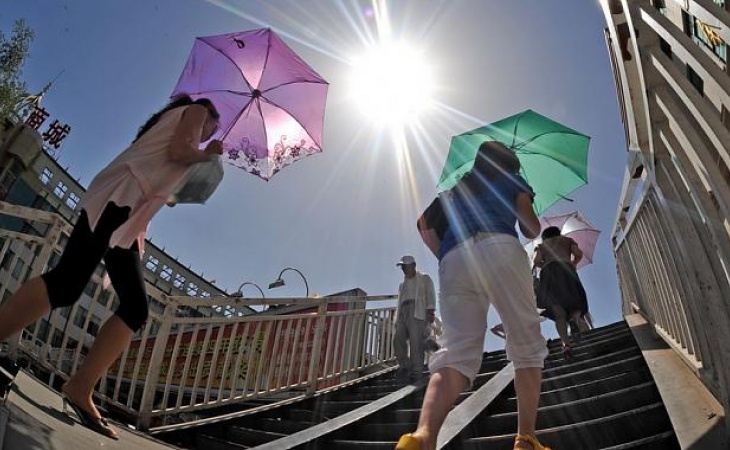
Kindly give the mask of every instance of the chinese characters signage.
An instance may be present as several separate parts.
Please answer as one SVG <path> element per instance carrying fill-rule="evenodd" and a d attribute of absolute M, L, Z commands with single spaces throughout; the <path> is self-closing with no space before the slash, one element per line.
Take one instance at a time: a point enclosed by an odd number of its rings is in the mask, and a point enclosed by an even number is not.
<path fill-rule="evenodd" d="M 39 105 L 33 105 L 33 106 L 25 120 L 26 125 L 40 132 L 43 140 L 45 144 L 56 149 L 60 148 L 61 143 L 67 136 L 71 129 L 71 127 L 67 124 L 63 124 L 56 120 L 46 127 L 45 131 L 41 132 L 40 128 L 48 118 L 49 114 L 44 108 Z"/>

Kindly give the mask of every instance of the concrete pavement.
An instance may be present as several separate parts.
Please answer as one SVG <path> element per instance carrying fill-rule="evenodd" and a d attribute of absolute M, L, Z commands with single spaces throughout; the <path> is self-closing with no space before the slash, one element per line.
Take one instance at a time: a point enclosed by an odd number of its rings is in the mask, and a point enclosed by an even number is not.
<path fill-rule="evenodd" d="M 0 450 L 90 450 L 94 449 L 125 450 L 168 450 L 176 448 L 150 438 L 114 421 L 110 423 L 120 436 L 120 440 L 115 441 L 88 429 L 80 424 L 72 413 L 66 414 L 62 412 L 62 402 L 60 394 L 22 371 L 16 376 L 16 383 L 4 407 L 0 405 L 0 429 L 3 425 L 3 413 L 10 412 L 4 432 L 4 442 L 0 440 Z M 0 439 L 3 434 L 0 430 Z"/>

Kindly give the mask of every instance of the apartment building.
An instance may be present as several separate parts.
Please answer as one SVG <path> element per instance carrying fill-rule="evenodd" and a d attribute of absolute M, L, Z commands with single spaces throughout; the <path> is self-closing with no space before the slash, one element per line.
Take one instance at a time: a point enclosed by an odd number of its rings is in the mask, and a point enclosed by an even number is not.
<path fill-rule="evenodd" d="M 730 84 L 727 44 L 730 40 L 730 14 L 726 0 L 601 0 L 607 25 L 605 33 L 608 52 L 614 72 L 620 112 L 625 127 L 627 164 L 612 237 L 624 313 L 641 313 L 653 326 L 656 331 L 694 372 L 727 412 L 730 405 L 730 348 L 720 344 L 730 340 L 730 158 Z"/>

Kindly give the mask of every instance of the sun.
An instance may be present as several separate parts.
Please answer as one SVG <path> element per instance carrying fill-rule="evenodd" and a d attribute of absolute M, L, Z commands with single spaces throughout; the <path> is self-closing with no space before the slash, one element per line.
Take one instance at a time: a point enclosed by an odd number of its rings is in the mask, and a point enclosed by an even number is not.
<path fill-rule="evenodd" d="M 432 98 L 434 82 L 432 70 L 427 63 L 423 53 L 404 43 L 384 41 L 370 47 L 368 51 L 352 61 L 350 96 L 359 109 L 374 123 L 391 126 L 402 126 L 415 123 L 432 105 Z"/>

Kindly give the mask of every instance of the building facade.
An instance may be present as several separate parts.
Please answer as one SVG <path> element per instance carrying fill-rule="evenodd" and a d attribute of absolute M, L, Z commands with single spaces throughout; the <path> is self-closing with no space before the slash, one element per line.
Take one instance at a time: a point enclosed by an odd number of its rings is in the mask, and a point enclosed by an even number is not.
<path fill-rule="evenodd" d="M 620 112 L 624 123 L 627 146 L 627 165 L 612 238 L 622 297 L 622 308 L 626 314 L 638 312 L 648 319 L 658 334 L 676 351 L 727 411 L 730 406 L 730 348 L 724 344 L 730 340 L 730 82 L 726 45 L 730 40 L 730 14 L 726 0 L 601 0 L 607 24 L 605 36 L 615 78 Z"/>

